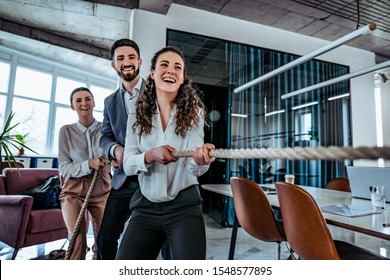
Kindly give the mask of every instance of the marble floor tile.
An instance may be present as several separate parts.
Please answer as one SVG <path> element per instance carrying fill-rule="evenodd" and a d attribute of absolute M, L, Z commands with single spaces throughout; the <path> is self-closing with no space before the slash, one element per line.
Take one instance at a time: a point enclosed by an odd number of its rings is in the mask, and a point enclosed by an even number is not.
<path fill-rule="evenodd" d="M 276 260 L 276 243 L 270 242 L 264 242 L 256 239 L 249 235 L 242 228 L 238 228 L 234 259 L 239 260 Z M 206 258 L 209 260 L 227 260 L 229 252 L 232 227 L 222 227 L 220 223 L 211 218 L 206 214 L 205 217 L 207 244 L 207 253 Z M 378 253 L 386 257 L 390 257 L 390 241 L 387 241 L 331 226 L 330 228 L 333 238 L 350 242 Z M 66 239 L 56 241 L 20 249 L 16 259 L 46 259 L 48 254 L 54 250 L 67 248 L 68 244 Z M 13 249 L 0 242 L 0 260 L 7 260 L 11 258 Z M 287 259 L 290 255 L 288 248 L 288 243 L 281 243 L 281 259 Z M 87 234 L 88 245 L 91 249 L 94 241 L 92 231 Z M 90 250 L 87 254 L 87 259 L 91 261 L 93 253 Z"/>

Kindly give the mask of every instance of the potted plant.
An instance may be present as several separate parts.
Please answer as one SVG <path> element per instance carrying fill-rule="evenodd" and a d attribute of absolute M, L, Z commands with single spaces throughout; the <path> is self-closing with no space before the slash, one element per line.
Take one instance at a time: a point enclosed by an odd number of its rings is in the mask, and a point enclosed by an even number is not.
<path fill-rule="evenodd" d="M 28 133 L 26 134 L 18 134 L 15 136 L 17 141 L 18 141 L 19 144 L 18 153 L 19 156 L 23 156 L 25 155 L 24 152 L 25 150 L 24 149 L 26 142 L 26 138 L 28 134 Z"/>
<path fill-rule="evenodd" d="M 23 150 L 24 155 L 24 150 L 28 150 L 36 154 L 38 154 L 35 151 L 25 145 L 25 138 L 27 134 L 23 135 L 16 133 L 14 135 L 15 128 L 20 124 L 18 123 L 14 125 L 11 124 L 15 113 L 11 111 L 5 122 L 3 129 L 0 132 L 0 158 L 1 168 L 3 165 L 3 156 L 5 156 L 5 161 L 9 167 L 14 166 L 16 161 L 14 157 L 13 150 L 19 150 L 17 151 Z M 19 154 L 20 156 L 20 151 Z"/>

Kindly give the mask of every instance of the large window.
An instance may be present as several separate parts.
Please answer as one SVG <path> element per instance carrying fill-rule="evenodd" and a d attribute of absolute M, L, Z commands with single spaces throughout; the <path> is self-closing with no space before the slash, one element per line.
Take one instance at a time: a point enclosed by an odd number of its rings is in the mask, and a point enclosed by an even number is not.
<path fill-rule="evenodd" d="M 16 70 L 16 74 L 14 94 L 20 96 L 28 97 L 42 100 L 49 101 L 51 96 L 52 82 L 53 77 L 52 74 L 45 73 L 38 71 L 35 69 L 30 69 L 18 66 Z"/>
<path fill-rule="evenodd" d="M 15 112 L 13 123 L 19 123 L 16 132 L 23 135 L 27 134 L 26 145 L 30 147 L 41 156 L 56 156 L 58 152 L 58 132 L 62 125 L 73 123 L 77 121 L 77 114 L 70 107 L 70 93 L 74 88 L 82 86 L 90 88 L 95 98 L 94 117 L 99 121 L 103 120 L 104 99 L 115 90 L 116 81 L 97 76 L 64 66 L 59 65 L 33 57 L 18 53 L 0 46 L 0 129 L 3 128 L 5 118 L 9 115 L 11 111 Z M 29 151 L 25 151 L 26 155 L 36 155 Z"/>
<path fill-rule="evenodd" d="M 309 110 L 309 112 L 302 112 L 295 115 L 296 120 L 295 127 L 297 128 L 297 132 L 298 132 L 295 137 L 295 141 L 308 141 L 310 140 L 311 132 L 315 130 L 314 129 L 312 122 L 312 114 Z"/>
<path fill-rule="evenodd" d="M 6 95 L 8 91 L 10 74 L 10 65 L 9 63 L 0 61 L 0 112 L 0 129 L 3 127 L 4 123 L 5 116 L 6 110 L 7 99 Z"/>
<path fill-rule="evenodd" d="M 72 79 L 64 77 L 59 76 L 57 79 L 57 83 L 55 99 L 56 102 L 61 104 L 70 105 L 70 94 L 72 90 L 78 87 L 86 87 L 86 83 Z"/>
<path fill-rule="evenodd" d="M 92 92 L 94 96 L 95 104 L 95 110 L 102 112 L 104 108 L 104 101 L 105 97 L 106 97 L 112 93 L 112 91 L 106 88 L 100 86 L 92 85 L 91 85 L 90 89 Z M 96 116 L 95 117 L 96 119 Z"/>
<path fill-rule="evenodd" d="M 19 124 L 16 132 L 23 135 L 28 134 L 26 138 L 26 145 L 28 146 L 41 155 L 44 155 L 46 151 L 46 142 L 41 139 L 45 139 L 48 131 L 49 117 L 49 104 L 44 102 L 26 99 L 15 97 L 13 104 L 13 110 L 15 113 L 14 122 Z M 28 150 L 25 154 L 31 154 Z"/>
<path fill-rule="evenodd" d="M 6 96 L 0 95 L 0 129 L 2 129 L 4 124 L 5 117 L 6 105 Z"/>
<path fill-rule="evenodd" d="M 9 63 L 5 63 L 0 61 L 0 74 L 1 72 L 0 79 L 0 92 L 5 93 L 9 92 L 8 91 L 9 80 L 10 74 L 10 65 Z"/>

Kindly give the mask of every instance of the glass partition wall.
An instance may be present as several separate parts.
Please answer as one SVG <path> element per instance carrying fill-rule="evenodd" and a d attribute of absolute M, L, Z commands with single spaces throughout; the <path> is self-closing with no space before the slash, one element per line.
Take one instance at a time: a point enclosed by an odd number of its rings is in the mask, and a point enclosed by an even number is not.
<path fill-rule="evenodd" d="M 280 98 L 284 94 L 349 73 L 349 67 L 318 60 L 311 60 L 241 92 L 234 94 L 233 89 L 292 61 L 298 57 L 292 54 L 211 38 L 194 34 L 168 30 L 167 35 L 167 44 L 178 47 L 183 50 L 186 57 L 187 71 L 191 79 L 201 88 L 202 96 L 208 108 L 210 128 L 206 132 L 206 139 L 216 144 L 217 148 L 270 148 L 332 146 L 340 146 L 351 145 L 350 96 L 350 85 L 348 80 L 286 99 Z M 345 165 L 350 164 L 346 161 L 296 160 L 242 159 L 218 160 L 218 168 L 209 170 L 212 175 L 207 175 L 202 179 L 210 183 L 228 182 L 230 176 L 239 175 L 250 178 L 259 183 L 270 183 L 284 179 L 284 174 L 294 174 L 297 184 L 323 187 L 330 178 L 345 177 Z M 225 130 L 221 132 L 221 120 L 224 116 L 226 118 L 223 123 Z"/>

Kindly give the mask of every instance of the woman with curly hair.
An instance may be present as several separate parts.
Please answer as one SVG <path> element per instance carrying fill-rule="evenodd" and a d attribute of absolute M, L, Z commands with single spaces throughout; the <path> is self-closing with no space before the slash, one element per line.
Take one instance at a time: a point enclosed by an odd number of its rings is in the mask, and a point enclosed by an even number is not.
<path fill-rule="evenodd" d="M 172 259 L 180 260 L 197 259 L 206 259 L 206 248 L 205 227 L 202 212 L 200 195 L 197 177 L 205 173 L 215 158 L 209 157 L 209 152 L 215 149 L 214 144 L 204 144 L 205 107 L 196 92 L 186 74 L 183 53 L 175 48 L 171 47 L 165 47 L 156 53 L 151 60 L 151 69 L 144 92 L 139 96 L 135 115 L 129 115 L 127 129 L 124 157 L 124 169 L 127 176 L 139 174 L 140 189 L 135 193 L 130 203 L 132 214 L 125 232 L 117 254 L 117 259 L 156 259 L 164 241 L 168 240 Z M 193 157 L 187 158 L 175 158 L 171 153 L 177 150 L 193 150 Z"/>

